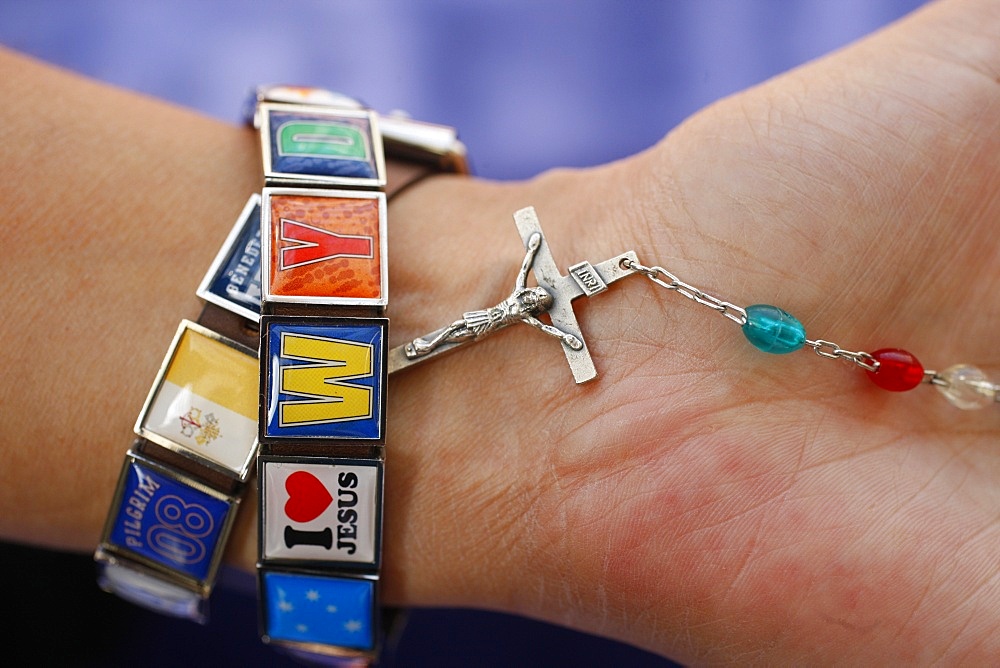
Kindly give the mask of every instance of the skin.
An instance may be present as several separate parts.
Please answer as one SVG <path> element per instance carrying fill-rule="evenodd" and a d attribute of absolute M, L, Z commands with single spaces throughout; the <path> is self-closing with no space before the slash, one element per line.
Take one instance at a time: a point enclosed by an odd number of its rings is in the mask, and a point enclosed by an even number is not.
<path fill-rule="evenodd" d="M 690 664 L 737 663 L 988 663 L 1000 656 L 1000 489 L 999 410 L 962 413 L 925 385 L 905 395 L 880 391 L 858 369 L 801 352 L 776 358 L 754 350 L 731 322 L 637 276 L 575 307 L 601 377 L 586 386 L 574 386 L 559 345 L 527 327 L 514 327 L 463 351 L 394 377 L 390 385 L 383 583 L 390 604 L 476 606 L 516 612 L 629 642 Z M 1000 211 L 1000 5 L 990 0 L 938 2 L 868 40 L 705 109 L 640 156 L 590 170 L 549 172 L 522 184 L 437 176 L 405 192 L 391 203 L 392 346 L 451 322 L 458 312 L 498 302 L 523 254 L 510 217 L 514 210 L 534 205 L 560 267 L 627 251 L 735 304 L 773 303 L 800 317 L 811 338 L 827 338 L 852 351 L 901 346 L 933 369 L 971 362 L 1000 378 L 997 222 Z M 0 135 L 6 158 L 0 192 L 7 218 L 0 231 L 5 266 L 0 439 L 0 531 L 7 540 L 90 552 L 96 544 L 133 422 L 179 318 L 198 316 L 193 290 L 249 193 L 259 187 L 255 135 L 162 103 L 86 81 L 5 51 L 0 56 L 0 89 L 5 100 Z M 243 512 L 228 558 L 249 569 L 255 556 L 253 514 Z"/>

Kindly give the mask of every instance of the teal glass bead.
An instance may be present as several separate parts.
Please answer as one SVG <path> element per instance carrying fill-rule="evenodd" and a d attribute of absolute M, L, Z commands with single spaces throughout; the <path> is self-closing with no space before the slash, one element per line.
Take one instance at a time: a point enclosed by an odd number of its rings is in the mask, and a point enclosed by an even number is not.
<path fill-rule="evenodd" d="M 759 304 L 746 307 L 746 322 L 742 327 L 743 332 L 747 339 L 757 348 L 765 352 L 776 354 L 783 354 L 793 352 L 802 348 L 806 340 L 805 329 L 797 319 L 785 311 L 772 305 Z"/>

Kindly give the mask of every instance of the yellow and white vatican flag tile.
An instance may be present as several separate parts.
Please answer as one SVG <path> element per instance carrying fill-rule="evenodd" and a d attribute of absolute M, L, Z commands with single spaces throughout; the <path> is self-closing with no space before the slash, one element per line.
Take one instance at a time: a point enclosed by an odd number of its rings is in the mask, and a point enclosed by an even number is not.
<path fill-rule="evenodd" d="M 185 320 L 181 324 L 136 425 L 136 433 L 154 443 L 206 463 L 245 480 L 257 448 L 258 366 L 256 352 L 195 323 Z"/>

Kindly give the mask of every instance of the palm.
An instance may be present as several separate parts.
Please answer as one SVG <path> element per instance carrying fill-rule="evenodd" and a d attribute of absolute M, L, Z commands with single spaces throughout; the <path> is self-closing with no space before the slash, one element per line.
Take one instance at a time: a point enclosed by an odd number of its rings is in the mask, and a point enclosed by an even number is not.
<path fill-rule="evenodd" d="M 427 526 L 411 525 L 404 546 L 424 555 L 440 579 L 404 586 L 443 603 L 483 596 L 483 569 L 451 569 L 457 560 L 491 565 L 485 597 L 494 604 L 602 632 L 692 660 L 744 657 L 880 657 L 961 659 L 986 652 L 1000 590 L 988 565 L 997 540 L 997 412 L 959 412 L 926 385 L 904 395 L 880 391 L 857 369 L 800 352 L 778 358 L 754 351 L 730 322 L 637 276 L 577 308 L 601 377 L 590 386 L 574 387 L 557 344 L 533 331 L 510 331 L 397 383 L 410 417 L 392 475 L 409 479 L 408 516 L 449 516 L 451 528 L 434 527 L 455 552 L 428 552 Z M 484 250 L 422 269 L 416 283 L 456 285 L 455 266 L 480 279 L 434 304 L 406 294 L 395 321 L 402 337 L 435 328 L 460 311 L 501 298 L 521 253 L 509 215 L 515 208 L 535 203 L 558 263 L 597 261 L 634 247 L 645 264 L 661 264 L 685 280 L 737 304 L 774 303 L 800 317 L 811 339 L 829 339 L 850 350 L 905 347 L 934 370 L 965 361 L 995 372 L 1000 364 L 992 339 L 1000 314 L 994 291 L 1000 260 L 991 232 L 1000 213 L 996 83 L 966 63 L 886 58 L 907 45 L 884 38 L 720 104 L 694 119 L 645 156 L 589 173 L 549 175 L 532 184 L 488 191 L 467 214 L 473 222 L 456 232 L 455 247 Z M 578 220 L 603 221 L 581 230 Z M 453 428 L 441 433 L 445 414 Z"/>

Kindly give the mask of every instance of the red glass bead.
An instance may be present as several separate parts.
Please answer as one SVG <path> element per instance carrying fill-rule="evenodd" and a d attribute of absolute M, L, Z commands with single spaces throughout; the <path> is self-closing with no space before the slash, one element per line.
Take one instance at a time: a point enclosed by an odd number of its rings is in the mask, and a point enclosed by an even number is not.
<path fill-rule="evenodd" d="M 888 348 L 874 351 L 870 354 L 879 364 L 877 371 L 865 371 L 876 385 L 886 390 L 893 391 L 904 391 L 912 389 L 921 383 L 924 377 L 924 370 L 918 359 L 906 350 Z"/>

